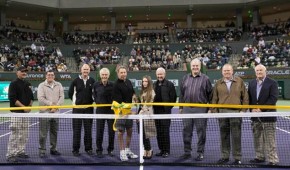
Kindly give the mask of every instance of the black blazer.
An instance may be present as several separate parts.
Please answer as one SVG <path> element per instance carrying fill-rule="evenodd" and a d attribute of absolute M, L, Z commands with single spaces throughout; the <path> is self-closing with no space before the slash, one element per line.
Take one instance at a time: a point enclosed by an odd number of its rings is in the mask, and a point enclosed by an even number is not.
<path fill-rule="evenodd" d="M 251 81 L 249 84 L 248 88 L 249 100 L 249 104 L 252 105 L 276 105 L 278 98 L 279 91 L 278 90 L 278 83 L 274 80 L 268 77 L 266 77 L 262 85 L 262 87 L 259 95 L 257 100 L 256 93 L 257 95 L 256 87 L 257 89 L 257 81 L 256 79 Z M 276 121 L 276 117 L 262 117 L 260 118 L 256 117 L 252 117 L 251 120 L 255 121 L 270 122 L 274 122 Z M 276 112 L 276 109 L 261 109 L 262 112 Z M 250 111 L 252 110 L 251 108 Z"/>
<path fill-rule="evenodd" d="M 161 92 L 162 102 L 166 102 L 175 103 L 177 98 L 177 96 L 174 84 L 168 80 L 166 79 L 163 80 L 161 87 Z M 171 109 L 174 107 L 172 106 L 164 106 L 164 110 L 166 114 L 171 114 Z M 155 81 L 153 85 L 155 93 L 157 92 L 158 81 Z M 157 101 L 156 100 L 156 96 L 155 94 L 154 102 L 159 102 Z M 153 106 L 153 107 L 155 111 L 156 106 Z"/>

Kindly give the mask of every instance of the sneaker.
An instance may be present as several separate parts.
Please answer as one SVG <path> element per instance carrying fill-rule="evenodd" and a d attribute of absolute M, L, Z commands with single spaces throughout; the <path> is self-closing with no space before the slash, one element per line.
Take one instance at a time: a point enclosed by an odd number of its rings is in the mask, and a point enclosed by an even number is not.
<path fill-rule="evenodd" d="M 56 155 L 57 156 L 62 154 L 56 150 L 50 150 L 50 154 L 52 155 Z"/>
<path fill-rule="evenodd" d="M 125 148 L 125 152 L 128 158 L 134 159 L 138 158 L 138 155 L 134 154 L 130 149 L 131 148 Z"/>
<path fill-rule="evenodd" d="M 16 157 L 14 156 L 9 157 L 7 158 L 7 162 L 12 163 L 17 163 L 18 161 Z"/>
<path fill-rule="evenodd" d="M 194 159 L 197 161 L 202 161 L 204 159 L 204 155 L 201 153 L 199 153 L 197 157 Z"/>
<path fill-rule="evenodd" d="M 120 157 L 121 161 L 124 161 L 122 162 L 127 161 L 128 161 L 128 158 L 126 153 L 125 150 L 121 150 L 120 153 Z"/>
<path fill-rule="evenodd" d="M 235 159 L 233 163 L 232 161 L 232 165 L 241 165 L 242 164 L 240 160 L 236 159 Z"/>
<path fill-rule="evenodd" d="M 24 152 L 17 154 L 17 157 L 20 158 L 29 158 L 29 155 L 28 155 Z"/>

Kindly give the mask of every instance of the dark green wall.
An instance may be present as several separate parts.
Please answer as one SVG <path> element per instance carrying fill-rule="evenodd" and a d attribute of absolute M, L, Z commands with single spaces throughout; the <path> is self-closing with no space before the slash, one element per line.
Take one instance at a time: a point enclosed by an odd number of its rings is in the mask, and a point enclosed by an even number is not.
<path fill-rule="evenodd" d="M 286 99 L 290 99 L 290 68 L 277 68 L 275 69 L 269 69 L 267 72 L 268 76 L 271 77 L 277 81 L 279 85 L 280 97 Z M 139 94 L 141 83 L 142 77 L 145 75 L 149 75 L 155 82 L 156 78 L 155 71 L 139 71 L 137 72 L 128 72 L 128 77 L 132 82 L 137 94 Z M 67 92 L 70 84 L 72 80 L 76 78 L 80 73 L 56 73 L 56 80 L 62 83 L 65 91 L 66 99 L 67 97 Z M 45 80 L 45 73 L 33 72 L 28 72 L 27 80 L 31 83 L 33 87 L 34 93 L 36 95 L 38 84 Z M 177 95 L 179 95 L 179 84 L 182 78 L 187 72 L 179 71 L 167 71 L 166 78 L 173 82 L 176 88 Z M 246 70 L 235 70 L 234 74 L 243 78 L 247 85 L 250 80 L 255 79 L 255 73 L 253 69 L 248 69 Z M 206 73 L 210 78 L 213 85 L 216 81 L 222 77 L 221 70 L 207 70 Z M 9 72 L 2 72 L 0 75 L 0 81 L 11 81 L 16 78 L 16 74 Z M 117 78 L 114 65 L 110 65 L 109 68 L 111 72 L 110 80 L 114 82 Z M 90 76 L 98 80 L 98 72 L 90 72 Z"/>
<path fill-rule="evenodd" d="M 290 99 L 290 68 L 275 68 L 267 70 L 267 76 L 268 76 L 274 79 L 278 82 L 279 86 L 279 97 L 285 99 Z M 243 69 L 239 70 L 235 70 L 234 73 L 235 75 L 241 77 L 245 82 L 247 86 L 248 84 L 248 82 L 256 78 L 255 74 L 254 69 Z M 208 75 L 210 79 L 213 84 L 219 79 L 222 77 L 221 70 L 208 70 L 206 74 Z"/>

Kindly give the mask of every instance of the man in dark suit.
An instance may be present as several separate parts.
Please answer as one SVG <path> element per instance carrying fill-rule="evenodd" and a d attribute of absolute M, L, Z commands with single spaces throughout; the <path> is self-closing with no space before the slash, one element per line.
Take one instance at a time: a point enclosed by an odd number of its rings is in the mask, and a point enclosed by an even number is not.
<path fill-rule="evenodd" d="M 156 76 L 157 80 L 154 84 L 154 90 L 156 94 L 154 99 L 154 103 L 159 103 L 163 102 L 170 103 L 175 103 L 177 98 L 176 91 L 173 83 L 168 80 L 165 78 L 166 74 L 166 72 L 164 68 L 161 67 L 156 70 Z M 155 122 L 157 133 L 157 141 L 160 152 L 155 155 L 157 156 L 165 158 L 169 157 L 170 151 L 170 128 L 171 120 L 169 119 L 156 119 Z M 171 114 L 171 109 L 172 111 L 173 106 L 153 106 L 154 112 L 154 114 Z"/>
<path fill-rule="evenodd" d="M 277 153 L 275 135 L 276 121 L 277 117 L 251 117 L 252 123 L 253 133 L 254 139 L 254 143 L 256 158 L 249 161 L 252 163 L 261 163 L 265 162 L 267 156 L 269 163 L 269 165 L 274 165 L 278 163 L 279 159 Z M 257 65 L 255 68 L 256 78 L 249 83 L 248 91 L 249 97 L 249 101 L 250 105 L 276 105 L 278 97 L 278 85 L 276 81 L 266 76 L 266 67 L 262 65 Z M 261 112 L 276 112 L 276 109 L 264 109 L 256 108 L 254 109 L 250 109 L 251 112 L 256 112 L 252 114 L 258 114 Z"/>

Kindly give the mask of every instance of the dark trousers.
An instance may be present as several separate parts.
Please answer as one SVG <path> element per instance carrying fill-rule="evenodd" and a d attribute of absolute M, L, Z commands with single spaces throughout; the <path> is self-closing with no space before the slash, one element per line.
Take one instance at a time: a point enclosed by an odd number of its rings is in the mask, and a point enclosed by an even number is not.
<path fill-rule="evenodd" d="M 108 138 L 109 142 L 108 146 L 107 151 L 110 152 L 114 150 L 114 143 L 115 131 L 113 130 L 113 126 L 114 120 L 112 119 L 97 119 L 96 124 L 97 122 L 97 126 L 96 135 L 97 136 L 96 141 L 97 150 L 95 151 L 103 151 L 103 147 L 102 147 L 104 132 L 105 128 L 105 124 L 107 121 L 108 133 Z"/>
<path fill-rule="evenodd" d="M 81 134 L 82 126 L 84 127 L 84 139 L 85 151 L 93 150 L 92 149 L 92 129 L 93 119 L 73 119 L 73 151 L 79 151 L 81 138 Z M 86 108 L 84 109 L 73 109 L 73 113 L 80 114 L 92 114 L 93 112 L 93 108 Z"/>
<path fill-rule="evenodd" d="M 157 140 L 158 146 L 160 151 L 164 153 L 165 152 L 170 153 L 170 128 L 171 120 L 169 119 L 156 119 L 155 121 L 157 136 Z"/>

